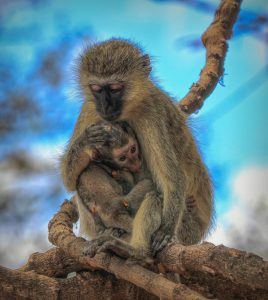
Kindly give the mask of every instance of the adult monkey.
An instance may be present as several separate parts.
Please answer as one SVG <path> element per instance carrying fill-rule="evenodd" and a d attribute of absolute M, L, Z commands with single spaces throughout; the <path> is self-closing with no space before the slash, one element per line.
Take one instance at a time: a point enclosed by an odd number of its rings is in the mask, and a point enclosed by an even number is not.
<path fill-rule="evenodd" d="M 76 124 L 74 132 L 61 164 L 61 170 L 64 183 L 69 190 L 75 190 L 78 177 L 89 162 L 88 149 L 93 145 L 104 142 L 108 137 L 101 136 L 101 132 L 91 130 L 89 126 L 103 119 L 110 121 L 117 120 L 125 120 L 135 132 L 139 141 L 144 161 L 151 175 L 156 187 L 163 196 L 163 208 L 161 225 L 153 237 L 152 245 L 153 249 L 157 250 L 170 239 L 171 235 L 177 236 L 181 228 L 181 218 L 185 209 L 185 200 L 186 196 L 192 195 L 196 201 L 198 220 L 199 227 L 195 229 L 199 232 L 196 242 L 200 241 L 210 228 L 213 217 L 213 210 L 212 191 L 210 179 L 199 153 L 191 133 L 186 124 L 186 117 L 174 104 L 171 98 L 152 82 L 149 76 L 151 69 L 149 56 L 145 54 L 134 44 L 124 40 L 112 39 L 89 47 L 81 57 L 79 68 L 80 85 L 83 91 L 85 98 L 80 115 Z M 143 226 L 136 221 L 134 226 Z"/>

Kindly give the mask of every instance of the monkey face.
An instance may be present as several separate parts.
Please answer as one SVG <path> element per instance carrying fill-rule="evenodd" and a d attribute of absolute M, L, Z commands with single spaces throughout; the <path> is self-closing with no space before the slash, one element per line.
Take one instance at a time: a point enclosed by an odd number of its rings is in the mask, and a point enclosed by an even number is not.
<path fill-rule="evenodd" d="M 94 101 L 98 112 L 104 119 L 109 121 L 117 119 L 121 113 L 123 104 L 124 84 L 121 82 L 112 82 L 114 83 L 101 84 L 103 85 L 95 84 L 90 84 L 89 86 L 92 93 L 94 97 Z"/>
<path fill-rule="evenodd" d="M 141 161 L 139 155 L 139 150 L 137 141 L 132 138 L 130 138 L 128 144 L 120 148 L 117 148 L 113 149 L 113 153 L 112 153 L 114 161 L 120 169 L 126 169 L 133 173 L 138 173 L 141 169 Z"/>

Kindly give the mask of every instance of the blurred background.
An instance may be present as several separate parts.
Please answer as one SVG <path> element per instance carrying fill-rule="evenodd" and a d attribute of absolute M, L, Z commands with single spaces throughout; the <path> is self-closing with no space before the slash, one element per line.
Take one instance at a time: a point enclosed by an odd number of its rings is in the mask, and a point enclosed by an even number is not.
<path fill-rule="evenodd" d="M 201 35 L 210 24 L 219 1 L 209 0 L 128 0 L 71 1 L 61 0 L 0 0 L 0 264 L 9 267 L 17 267 L 25 263 L 30 253 L 44 251 L 51 246 L 47 239 L 47 223 L 64 199 L 70 197 L 63 188 L 58 172 L 58 160 L 72 132 L 81 104 L 73 79 L 73 62 L 85 44 L 113 37 L 129 38 L 140 43 L 154 58 L 154 76 L 162 87 L 177 100 L 184 96 L 193 82 L 197 79 L 205 60 L 205 52 L 200 41 Z M 255 252 L 268 259 L 268 132 L 267 123 L 268 103 L 267 99 L 268 77 L 267 59 L 268 33 L 268 4 L 266 0 L 245 1 L 231 41 L 225 65 L 225 73 L 213 94 L 207 100 L 201 111 L 192 117 L 191 125 L 214 182 L 217 219 L 216 230 L 208 237 L 209 241 Z"/>

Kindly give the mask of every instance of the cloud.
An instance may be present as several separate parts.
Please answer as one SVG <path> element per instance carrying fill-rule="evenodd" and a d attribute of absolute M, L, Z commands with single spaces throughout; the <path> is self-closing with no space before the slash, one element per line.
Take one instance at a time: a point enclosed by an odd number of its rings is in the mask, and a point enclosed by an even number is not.
<path fill-rule="evenodd" d="M 268 257 L 268 234 L 267 236 L 268 226 L 268 167 L 250 167 L 241 171 L 233 180 L 233 202 L 228 212 L 220 219 L 216 230 L 208 240 L 216 244 L 224 244 L 224 245 L 237 248 L 256 253 L 267 259 Z"/>
<path fill-rule="evenodd" d="M 20 233 L 18 232 L 9 232 L 2 230 L 0 232 L 0 264 L 10 268 L 16 268 L 21 266 L 26 263 L 30 255 L 35 252 L 43 252 L 47 250 L 51 247 L 47 237 L 47 224 L 43 225 L 41 230 L 37 231 L 36 232 L 32 230 L 29 232 Z"/>

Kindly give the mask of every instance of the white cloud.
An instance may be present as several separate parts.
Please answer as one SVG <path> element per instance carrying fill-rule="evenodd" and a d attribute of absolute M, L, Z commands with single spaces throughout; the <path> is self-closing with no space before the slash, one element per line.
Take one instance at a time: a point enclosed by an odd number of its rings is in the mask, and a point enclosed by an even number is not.
<path fill-rule="evenodd" d="M 220 219 L 216 230 L 208 240 L 216 244 L 224 244 L 227 246 L 234 247 L 257 253 L 264 257 L 268 258 L 268 234 L 267 236 L 268 226 L 268 167 L 251 167 L 243 170 L 233 179 L 233 203 L 227 213 Z"/>
<path fill-rule="evenodd" d="M 0 264 L 10 268 L 15 268 L 20 267 L 27 262 L 28 259 L 31 254 L 37 252 L 43 252 L 49 249 L 52 245 L 48 242 L 47 233 L 47 224 L 43 225 L 41 230 L 37 231 L 32 230 L 28 232 L 20 233 L 1 230 L 0 233 Z"/>

